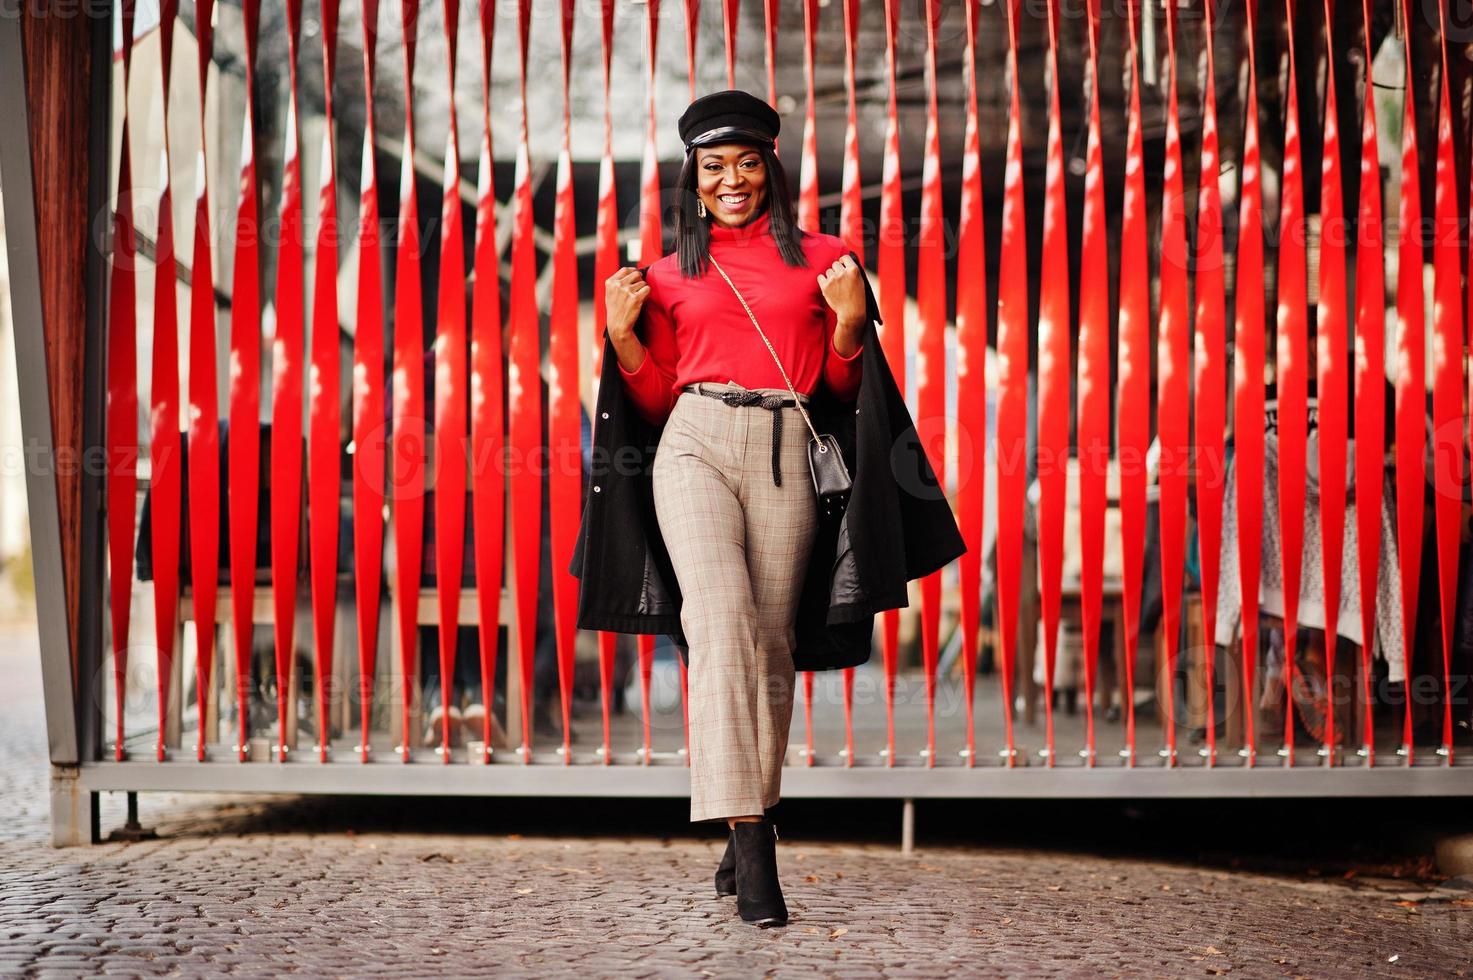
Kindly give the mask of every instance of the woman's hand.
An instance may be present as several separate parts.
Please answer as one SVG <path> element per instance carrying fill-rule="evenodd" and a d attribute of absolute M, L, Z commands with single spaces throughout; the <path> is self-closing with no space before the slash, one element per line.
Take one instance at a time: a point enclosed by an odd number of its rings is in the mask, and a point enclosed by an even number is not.
<path fill-rule="evenodd" d="M 608 333 L 617 345 L 632 337 L 633 325 L 637 320 L 643 305 L 651 289 L 637 268 L 624 266 L 606 280 L 605 291 Z"/>
<path fill-rule="evenodd" d="M 817 280 L 826 302 L 836 315 L 835 348 L 842 355 L 847 356 L 862 345 L 861 329 L 867 312 L 867 300 L 862 272 L 856 262 L 847 253 L 834 262 Z"/>

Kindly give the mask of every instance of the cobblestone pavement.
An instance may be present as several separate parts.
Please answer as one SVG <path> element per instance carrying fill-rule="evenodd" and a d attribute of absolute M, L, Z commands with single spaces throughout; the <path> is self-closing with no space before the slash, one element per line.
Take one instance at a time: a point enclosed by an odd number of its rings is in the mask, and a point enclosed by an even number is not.
<path fill-rule="evenodd" d="M 1063 840 L 1025 826 L 1043 810 L 976 809 L 936 818 L 938 843 L 927 834 L 929 808 L 921 809 L 921 846 L 908 858 L 897 853 L 894 805 L 810 804 L 788 816 L 780 856 L 792 918 L 786 930 L 758 931 L 736 919 L 732 900 L 714 899 L 709 880 L 722 842 L 683 823 L 683 802 L 603 805 L 476 801 L 144 796 L 142 818 L 163 835 L 156 841 L 54 851 L 48 844 L 45 751 L 33 637 L 11 632 L 0 644 L 0 975 L 310 975 L 855 976 L 1256 976 L 1462 975 L 1473 972 L 1473 882 L 1439 881 L 1414 860 L 1333 859 L 1359 836 L 1394 833 L 1383 820 L 1324 844 L 1326 827 L 1351 818 L 1295 824 L 1288 840 L 1242 857 L 1158 844 L 1151 823 L 1129 828 L 1099 804 L 1064 814 L 1085 831 Z M 1243 822 L 1197 803 L 1185 832 L 1220 841 Z M 123 800 L 104 799 L 103 831 L 122 823 Z"/>

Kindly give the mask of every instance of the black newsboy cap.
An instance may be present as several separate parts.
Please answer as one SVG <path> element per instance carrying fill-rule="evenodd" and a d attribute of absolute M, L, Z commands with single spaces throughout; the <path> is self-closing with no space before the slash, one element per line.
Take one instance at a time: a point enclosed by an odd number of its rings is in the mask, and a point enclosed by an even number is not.
<path fill-rule="evenodd" d="M 747 92 L 739 90 L 725 90 L 701 97 L 692 102 L 682 114 L 678 122 L 679 135 L 688 153 L 698 146 L 724 142 L 755 142 L 770 146 L 775 144 L 781 122 L 779 114 L 763 100 Z"/>

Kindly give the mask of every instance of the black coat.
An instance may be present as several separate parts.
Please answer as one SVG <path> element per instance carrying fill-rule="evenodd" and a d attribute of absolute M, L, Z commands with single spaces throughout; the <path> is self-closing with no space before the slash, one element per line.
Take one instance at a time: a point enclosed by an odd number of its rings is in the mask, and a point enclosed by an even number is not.
<path fill-rule="evenodd" d="M 868 316 L 863 338 L 862 380 L 855 402 L 841 402 L 821 384 L 807 406 L 817 432 L 835 434 L 853 479 L 851 498 L 840 521 L 820 521 L 797 612 L 795 662 L 798 671 L 854 667 L 870 657 L 875 613 L 908 605 L 907 582 L 936 571 L 966 551 L 949 504 L 921 445 L 878 338 L 879 308 L 866 276 Z M 595 417 L 590 478 L 570 572 L 581 579 L 576 622 L 577 628 L 640 634 L 668 634 L 687 653 L 680 617 L 681 593 L 654 513 L 651 468 L 663 428 L 646 423 L 628 398 L 611 340 L 606 335 Z M 635 325 L 636 336 L 644 337 L 643 316 Z"/>

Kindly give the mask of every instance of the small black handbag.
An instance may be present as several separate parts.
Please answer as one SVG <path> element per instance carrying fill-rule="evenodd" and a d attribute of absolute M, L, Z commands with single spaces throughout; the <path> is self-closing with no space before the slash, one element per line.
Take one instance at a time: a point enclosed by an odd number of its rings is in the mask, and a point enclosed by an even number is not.
<path fill-rule="evenodd" d="M 817 433 L 785 370 L 752 311 L 738 289 L 713 256 L 709 256 L 710 261 L 737 296 L 774 359 L 812 436 L 807 448 L 811 474 L 822 518 L 836 519 L 842 516 L 847 505 L 852 487 L 852 479 L 834 435 Z"/>

